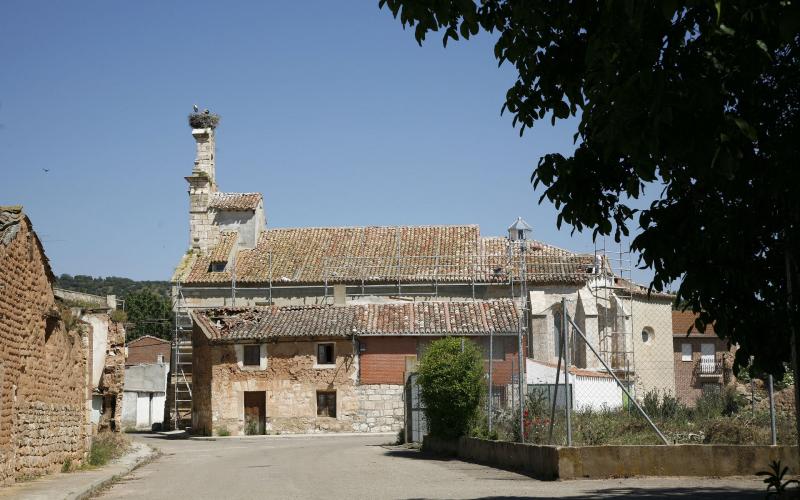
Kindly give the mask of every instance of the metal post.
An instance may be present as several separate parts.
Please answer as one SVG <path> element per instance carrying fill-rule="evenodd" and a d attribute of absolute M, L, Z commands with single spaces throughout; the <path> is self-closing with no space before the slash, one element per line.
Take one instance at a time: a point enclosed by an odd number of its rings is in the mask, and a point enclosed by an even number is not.
<path fill-rule="evenodd" d="M 553 429 L 555 417 L 555 411 L 557 399 L 558 388 L 560 376 L 564 342 L 564 338 L 562 334 L 559 338 L 559 354 L 553 393 L 553 397 L 549 428 L 548 444 L 553 444 L 552 438 L 553 434 Z"/>
<path fill-rule="evenodd" d="M 526 299 L 524 295 L 525 271 L 524 248 L 525 241 L 520 239 L 520 254 L 521 258 L 520 271 L 520 291 L 521 299 L 520 303 L 521 307 L 519 314 L 518 329 L 518 393 L 520 417 L 520 440 L 523 444 L 525 440 L 524 430 L 525 390 L 526 381 L 524 379 L 524 369 L 523 334 L 525 317 L 524 313 L 526 305 Z"/>
<path fill-rule="evenodd" d="M 771 436 L 771 443 L 774 447 L 777 443 L 776 428 L 775 413 L 773 391 L 773 376 L 770 374 L 768 377 L 768 390 L 769 402 L 770 414 Z"/>
<path fill-rule="evenodd" d="M 597 358 L 605 369 L 606 369 L 620 387 L 623 392 L 644 417 L 649 424 L 665 444 L 669 446 L 669 442 L 648 416 L 615 374 L 606 363 L 599 355 L 578 326 L 570 318 L 569 321 L 575 330 Z"/>
<path fill-rule="evenodd" d="M 571 410 L 571 402 L 572 396 L 570 388 L 570 379 L 569 375 L 570 359 L 570 351 L 571 347 L 568 333 L 569 331 L 569 325 L 567 319 L 566 298 L 562 297 L 562 334 L 564 338 L 564 354 L 565 364 L 564 368 L 565 378 L 565 404 L 566 420 L 567 442 L 567 446 L 572 446 Z"/>
<path fill-rule="evenodd" d="M 489 355 L 488 391 L 488 430 L 491 435 L 493 427 L 493 330 L 490 330 Z"/>

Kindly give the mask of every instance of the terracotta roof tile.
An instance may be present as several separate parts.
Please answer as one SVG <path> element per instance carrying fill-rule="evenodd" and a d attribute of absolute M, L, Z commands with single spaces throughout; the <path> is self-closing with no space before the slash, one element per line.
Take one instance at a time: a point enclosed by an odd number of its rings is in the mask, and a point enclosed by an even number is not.
<path fill-rule="evenodd" d="M 227 193 L 217 192 L 212 194 L 209 204 L 209 209 L 237 211 L 255 210 L 258 206 L 262 199 L 262 193 Z"/>
<path fill-rule="evenodd" d="M 486 301 L 454 302 L 411 302 L 392 304 L 373 304 L 342 306 L 294 306 L 258 308 L 223 308 L 195 311 L 192 316 L 212 341 L 251 340 L 285 337 L 347 337 L 351 335 L 393 336 L 398 335 L 485 335 L 491 332 L 500 335 L 516 335 L 518 324 L 518 310 L 511 298 Z"/>
<path fill-rule="evenodd" d="M 239 284 L 261 284 L 271 282 L 275 287 L 282 284 L 363 283 L 433 283 L 506 282 L 519 273 L 519 250 L 515 249 L 509 259 L 506 238 L 481 238 L 477 225 L 461 226 L 439 226 L 290 228 L 268 229 L 261 234 L 254 250 L 239 250 L 236 263 L 236 279 Z M 527 242 L 525 255 L 527 280 L 532 283 L 584 283 L 594 262 L 593 254 L 577 254 L 538 242 Z M 230 282 L 230 275 L 208 272 L 209 257 L 198 256 L 193 263 L 185 260 L 192 271 L 177 273 L 186 284 Z M 220 241 L 210 254 L 225 253 L 229 241 Z"/>
<path fill-rule="evenodd" d="M 213 263 L 223 263 L 229 260 L 234 244 L 238 241 L 238 233 L 234 231 L 224 231 L 220 233 L 218 244 L 212 249 L 210 256 L 210 261 Z"/>

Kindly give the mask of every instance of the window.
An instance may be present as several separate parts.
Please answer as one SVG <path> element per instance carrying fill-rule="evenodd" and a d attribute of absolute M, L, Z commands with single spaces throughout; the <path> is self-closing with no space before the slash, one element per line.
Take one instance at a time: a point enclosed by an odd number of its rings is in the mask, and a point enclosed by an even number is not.
<path fill-rule="evenodd" d="M 331 365 L 335 364 L 335 360 L 334 343 L 318 343 L 317 346 L 317 365 Z"/>
<path fill-rule="evenodd" d="M 317 391 L 317 416 L 336 418 L 336 391 Z"/>
<path fill-rule="evenodd" d="M 693 354 L 692 344 L 688 343 L 682 343 L 681 346 L 681 361 L 688 362 L 692 361 L 692 352 Z"/>
<path fill-rule="evenodd" d="M 244 354 L 243 357 L 243 366 L 260 366 L 260 345 L 245 345 L 243 349 Z"/>
<path fill-rule="evenodd" d="M 208 272 L 222 272 L 225 270 L 226 264 L 225 262 L 212 262 L 209 266 Z"/>
<path fill-rule="evenodd" d="M 648 326 L 643 328 L 641 333 L 642 341 L 643 343 L 647 344 L 653 341 L 654 337 L 654 330 L 650 327 Z"/>
<path fill-rule="evenodd" d="M 157 363 L 159 364 L 163 364 L 164 362 L 164 355 L 162 354 L 158 354 L 157 357 Z"/>

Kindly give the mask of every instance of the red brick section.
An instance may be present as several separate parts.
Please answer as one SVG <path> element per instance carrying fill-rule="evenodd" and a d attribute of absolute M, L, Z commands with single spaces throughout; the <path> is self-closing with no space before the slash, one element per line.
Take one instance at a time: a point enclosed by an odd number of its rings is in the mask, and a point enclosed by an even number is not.
<path fill-rule="evenodd" d="M 126 360 L 126 365 L 129 366 L 141 364 L 146 364 L 157 363 L 159 354 L 163 355 L 163 359 L 164 363 L 169 363 L 170 357 L 170 343 L 168 341 L 150 336 L 144 336 L 127 343 L 128 353 Z"/>
<path fill-rule="evenodd" d="M 405 360 L 407 356 L 416 356 L 417 350 L 417 337 L 373 337 L 360 339 L 361 344 L 367 348 L 360 356 L 361 377 L 361 384 L 404 384 Z"/>
<path fill-rule="evenodd" d="M 715 357 L 717 361 L 722 361 L 725 354 L 736 349 L 728 349 L 727 342 L 717 337 L 713 329 L 713 325 L 709 325 L 704 333 L 700 334 L 694 326 L 695 315 L 689 311 L 672 311 L 674 360 L 676 392 L 675 396 L 683 403 L 693 405 L 702 394 L 704 384 L 723 384 L 723 375 L 715 376 L 700 376 L 698 371 L 701 355 L 701 345 L 711 343 L 715 344 Z M 682 361 L 682 344 L 690 344 L 692 348 L 692 361 Z"/>
<path fill-rule="evenodd" d="M 360 379 L 362 384 L 404 384 L 406 356 L 416 357 L 418 350 L 418 340 L 427 343 L 432 341 L 436 338 L 404 337 L 362 337 L 359 342 L 366 347 L 366 351 L 361 353 L 360 360 Z M 517 339 L 512 337 L 496 337 L 495 347 L 502 350 L 502 354 L 494 352 L 493 375 L 494 385 L 499 386 L 510 384 L 512 371 L 517 369 Z M 488 373 L 488 338 L 467 337 L 472 340 L 480 343 L 485 355 L 485 368 Z"/>

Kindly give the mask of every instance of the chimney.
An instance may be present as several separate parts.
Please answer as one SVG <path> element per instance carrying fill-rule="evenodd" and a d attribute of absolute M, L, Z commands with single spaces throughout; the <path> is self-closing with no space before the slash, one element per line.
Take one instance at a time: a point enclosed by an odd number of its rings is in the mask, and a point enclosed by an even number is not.
<path fill-rule="evenodd" d="M 342 306 L 346 305 L 346 284 L 335 284 L 333 288 L 334 288 L 334 306 Z"/>
<path fill-rule="evenodd" d="M 215 130 L 213 126 L 203 128 L 192 128 L 192 135 L 196 142 L 196 157 L 191 175 L 185 178 L 189 184 L 190 212 L 190 248 L 206 252 L 213 243 L 212 218 L 208 212 L 208 207 L 211 195 L 217 191 L 217 186 L 215 180 Z"/>

